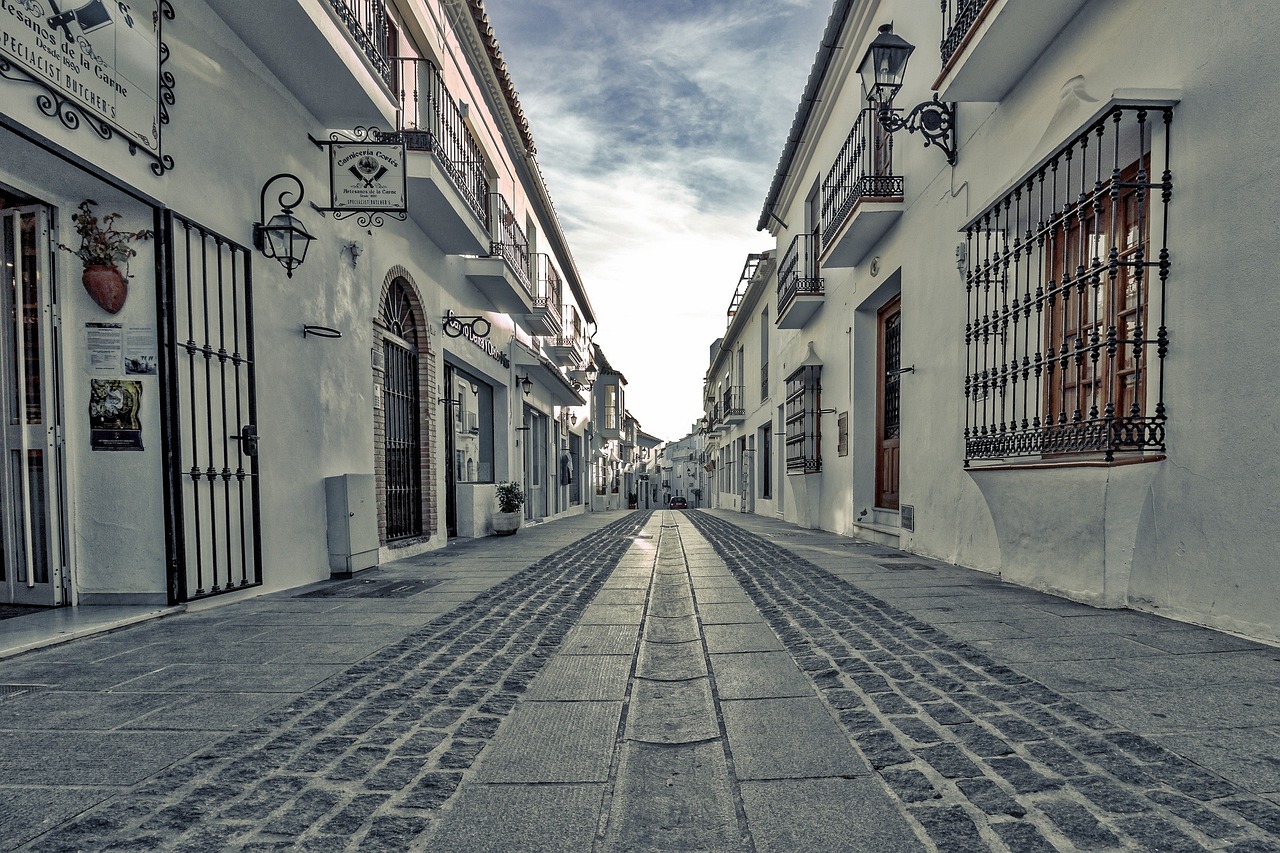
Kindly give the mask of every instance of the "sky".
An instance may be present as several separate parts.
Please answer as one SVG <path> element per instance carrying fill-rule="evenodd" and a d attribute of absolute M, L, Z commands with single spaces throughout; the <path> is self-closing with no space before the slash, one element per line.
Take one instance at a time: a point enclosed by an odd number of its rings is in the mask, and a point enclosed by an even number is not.
<path fill-rule="evenodd" d="M 595 338 L 614 368 L 626 376 L 626 406 L 645 432 L 667 441 L 682 438 L 702 414 L 702 383 L 713 343 L 727 328 L 727 310 L 748 254 L 773 248 L 773 239 L 756 225 L 832 6 L 831 0 L 485 0 L 485 6 L 536 143 L 537 158 L 598 322 Z"/>

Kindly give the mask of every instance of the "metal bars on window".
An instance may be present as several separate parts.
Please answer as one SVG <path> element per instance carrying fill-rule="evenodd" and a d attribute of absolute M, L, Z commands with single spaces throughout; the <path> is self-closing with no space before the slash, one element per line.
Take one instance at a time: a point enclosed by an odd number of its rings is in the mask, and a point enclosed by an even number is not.
<path fill-rule="evenodd" d="M 172 532 L 169 544 L 171 600 L 178 603 L 262 584 L 252 306 L 249 250 L 171 212 L 164 213 L 165 312 L 162 327 L 165 367 L 163 402 L 166 414 L 165 448 L 169 466 L 166 491 Z"/>
<path fill-rule="evenodd" d="M 786 434 L 786 463 L 788 473 L 806 474 L 821 471 L 819 424 L 820 394 L 820 365 L 805 365 L 793 372 L 786 380 L 785 418 Z"/>
<path fill-rule="evenodd" d="M 490 215 L 488 207 L 490 184 L 481 147 L 468 127 L 462 110 L 446 87 L 439 69 L 429 60 L 416 57 L 397 57 L 392 60 L 397 68 L 398 135 L 410 151 L 425 151 L 434 154 L 444 171 L 461 194 L 469 207 L 483 223 L 486 231 L 490 230 Z"/>
<path fill-rule="evenodd" d="M 892 174 L 892 135 L 880 131 L 875 110 L 867 107 L 859 113 L 842 148 L 827 175 L 822 187 L 822 234 L 826 235 L 829 243 L 857 204 L 862 198 L 900 199 L 904 192 L 904 177 Z"/>
<path fill-rule="evenodd" d="M 1108 462 L 1118 454 L 1164 450 L 1166 418 L 1163 365 L 1170 337 L 1165 322 L 1165 292 L 1170 266 L 1166 217 L 1173 186 L 1169 162 L 1170 105 L 1117 105 L 1060 148 L 965 228 L 967 317 L 965 461 L 1098 454 Z"/>

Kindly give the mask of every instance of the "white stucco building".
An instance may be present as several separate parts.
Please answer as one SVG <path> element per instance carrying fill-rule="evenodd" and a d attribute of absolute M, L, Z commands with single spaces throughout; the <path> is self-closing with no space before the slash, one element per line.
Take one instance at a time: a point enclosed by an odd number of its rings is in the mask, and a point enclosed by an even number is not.
<path fill-rule="evenodd" d="M 46 604 L 169 603 L 294 586 L 445 544 L 449 537 L 488 535 L 497 480 L 523 482 L 528 519 L 549 519 L 584 510 L 586 400 L 565 372 L 586 365 L 588 334 L 597 321 L 538 168 L 532 138 L 480 0 L 281 0 L 277 2 L 130 0 L 57 13 L 40 0 L 0 5 L 0 210 L 5 448 L 0 601 Z M 118 211 L 117 229 L 154 233 L 133 243 L 127 299 L 113 314 L 85 292 L 80 259 L 56 246 L 80 246 L 72 216 L 86 199 L 97 216 Z M 295 260 L 282 260 L 263 228 L 294 224 Z"/>
<path fill-rule="evenodd" d="M 1136 608 L 1272 641 L 1280 639 L 1280 583 L 1270 557 L 1280 543 L 1277 462 L 1271 446 L 1277 403 L 1265 390 L 1280 368 L 1271 328 L 1273 274 L 1268 253 L 1280 202 L 1263 188 L 1280 155 L 1251 79 L 1274 80 L 1280 7 L 1260 0 L 1220 10 L 1145 0 L 948 0 L 944 5 L 837 0 L 761 214 L 776 259 L 749 258 L 724 337 L 707 374 L 708 415 L 720 503 L 889 544 L 996 573 L 1011 581 L 1103 606 Z M 918 45 L 905 69 L 893 46 Z"/>

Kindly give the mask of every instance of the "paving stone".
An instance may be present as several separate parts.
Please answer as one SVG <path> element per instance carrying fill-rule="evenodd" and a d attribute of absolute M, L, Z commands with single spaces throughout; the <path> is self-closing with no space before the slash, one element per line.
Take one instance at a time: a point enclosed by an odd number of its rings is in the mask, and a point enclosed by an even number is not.
<path fill-rule="evenodd" d="M 1056 853 L 1058 848 L 1045 839 L 1038 829 L 1031 824 L 1020 822 L 1001 822 L 992 824 L 993 829 L 1008 848 L 1016 853 Z"/>
<path fill-rule="evenodd" d="M 724 724 L 739 780 L 865 775 L 868 767 L 849 745 L 842 732 L 817 697 L 729 701 L 721 702 Z"/>
<path fill-rule="evenodd" d="M 874 779 L 799 779 L 771 781 L 749 781 L 741 783 L 741 796 L 755 849 L 761 853 L 827 853 L 849 849 L 855 842 L 860 849 L 877 853 L 901 853 L 924 850 L 893 800 Z"/>
<path fill-rule="evenodd" d="M 507 719 L 503 737 L 496 740 L 478 771 L 478 779 L 485 782 L 601 782 L 606 781 L 621 714 L 622 702 L 538 702 L 517 705 Z"/>
<path fill-rule="evenodd" d="M 971 851 L 975 853 L 989 850 L 989 846 L 982 838 L 972 819 L 964 809 L 957 805 L 932 806 L 926 805 L 917 805 L 909 808 L 910 813 L 921 825 L 936 845 L 939 851 Z"/>
<path fill-rule="evenodd" d="M 679 643 L 700 640 L 702 635 L 696 615 L 691 613 L 685 616 L 671 617 L 656 617 L 651 614 L 646 620 L 643 629 L 643 638 L 645 642 L 666 643 Z"/>
<path fill-rule="evenodd" d="M 1087 810 L 1077 803 L 1061 800 L 1046 800 L 1038 802 L 1039 808 L 1047 815 L 1057 828 L 1077 847 L 1084 850 L 1105 850 L 1119 845 L 1120 841 L 1111 831 L 1106 828 Z"/>
<path fill-rule="evenodd" d="M 609 850 L 685 850 L 734 851 L 740 848 L 732 791 L 722 745 L 716 742 L 674 746 L 630 742 L 623 748 L 605 846 Z"/>
<path fill-rule="evenodd" d="M 990 815 L 1005 815 L 1020 818 L 1026 815 L 1026 808 L 992 780 L 985 778 L 958 779 L 956 785 L 969 801 Z"/>
<path fill-rule="evenodd" d="M 1123 818 L 1117 821 L 1117 827 L 1134 839 L 1139 849 L 1153 853 L 1196 853 L 1206 848 L 1165 819 L 1154 815 L 1148 814 Z"/>
<path fill-rule="evenodd" d="M 720 734 L 709 682 L 705 677 L 681 682 L 664 682 L 637 680 L 631 696 L 631 711 L 628 717 L 626 737 L 631 740 L 655 744 L 686 744 L 718 738 Z"/>
<path fill-rule="evenodd" d="M 813 691 L 813 685 L 796 666 L 791 657 L 786 652 L 760 652 L 736 654 L 712 654 L 709 658 L 716 681 L 717 694 L 723 700 L 810 696 Z M 826 697 L 831 701 L 831 695 L 827 692 Z"/>
<path fill-rule="evenodd" d="M 1065 784 L 1062 780 L 1045 776 L 1031 768 L 1024 760 L 1015 756 L 1007 756 L 987 759 L 987 764 L 1013 785 L 1017 794 L 1029 794 L 1060 789 Z"/>
<path fill-rule="evenodd" d="M 593 842 L 604 785 L 472 785 L 462 791 L 444 819 L 431 829 L 424 848 L 432 853 L 511 853 L 513 840 L 518 838 L 518 849 L 533 853 L 571 853 L 577 850 L 590 850 Z"/>
<path fill-rule="evenodd" d="M 641 642 L 636 665 L 636 677 L 657 680 L 677 681 L 703 677 L 707 675 L 706 660 L 701 643 L 695 641 L 681 644 Z"/>
<path fill-rule="evenodd" d="M 750 624 L 704 625 L 703 632 L 708 653 L 713 653 L 782 651 L 783 647 L 775 634 L 765 623 Z"/>
<path fill-rule="evenodd" d="M 524 697 L 529 701 L 562 700 L 601 700 L 625 698 L 627 682 L 632 660 L 630 656 L 614 655 L 561 655 L 552 659 L 531 684 Z"/>
<path fill-rule="evenodd" d="M 406 808 L 429 810 L 437 810 L 455 793 L 462 779 L 462 773 L 457 771 L 429 771 L 420 778 L 413 789 L 400 802 Z"/>
<path fill-rule="evenodd" d="M 885 782 L 900 800 L 907 803 L 918 803 L 939 799 L 943 796 L 924 774 L 917 770 L 906 768 L 886 768 L 880 774 Z"/>
<path fill-rule="evenodd" d="M 1180 794 L 1163 791 L 1153 791 L 1148 793 L 1149 799 L 1167 808 L 1172 813 L 1195 827 L 1200 832 L 1214 839 L 1223 839 L 1239 835 L 1245 825 L 1244 820 L 1239 816 L 1229 811 L 1217 812 L 1190 798 Z"/>
<path fill-rule="evenodd" d="M 982 772 L 955 744 L 946 743 L 935 746 L 921 747 L 913 750 L 916 755 L 926 762 L 943 776 L 950 779 L 982 777 Z"/>

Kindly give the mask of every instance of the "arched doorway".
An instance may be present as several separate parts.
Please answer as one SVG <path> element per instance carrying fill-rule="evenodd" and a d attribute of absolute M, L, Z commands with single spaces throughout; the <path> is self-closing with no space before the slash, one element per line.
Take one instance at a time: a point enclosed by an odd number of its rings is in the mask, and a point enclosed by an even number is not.
<path fill-rule="evenodd" d="M 425 365 L 421 363 L 427 347 L 422 312 L 412 285 L 404 275 L 393 276 L 385 290 L 379 317 L 381 356 L 381 392 L 378 400 L 380 415 L 376 420 L 377 467 L 380 500 L 379 517 L 383 543 L 395 543 L 430 535 L 430 515 L 427 510 L 424 487 L 426 460 L 422 407 Z"/>

